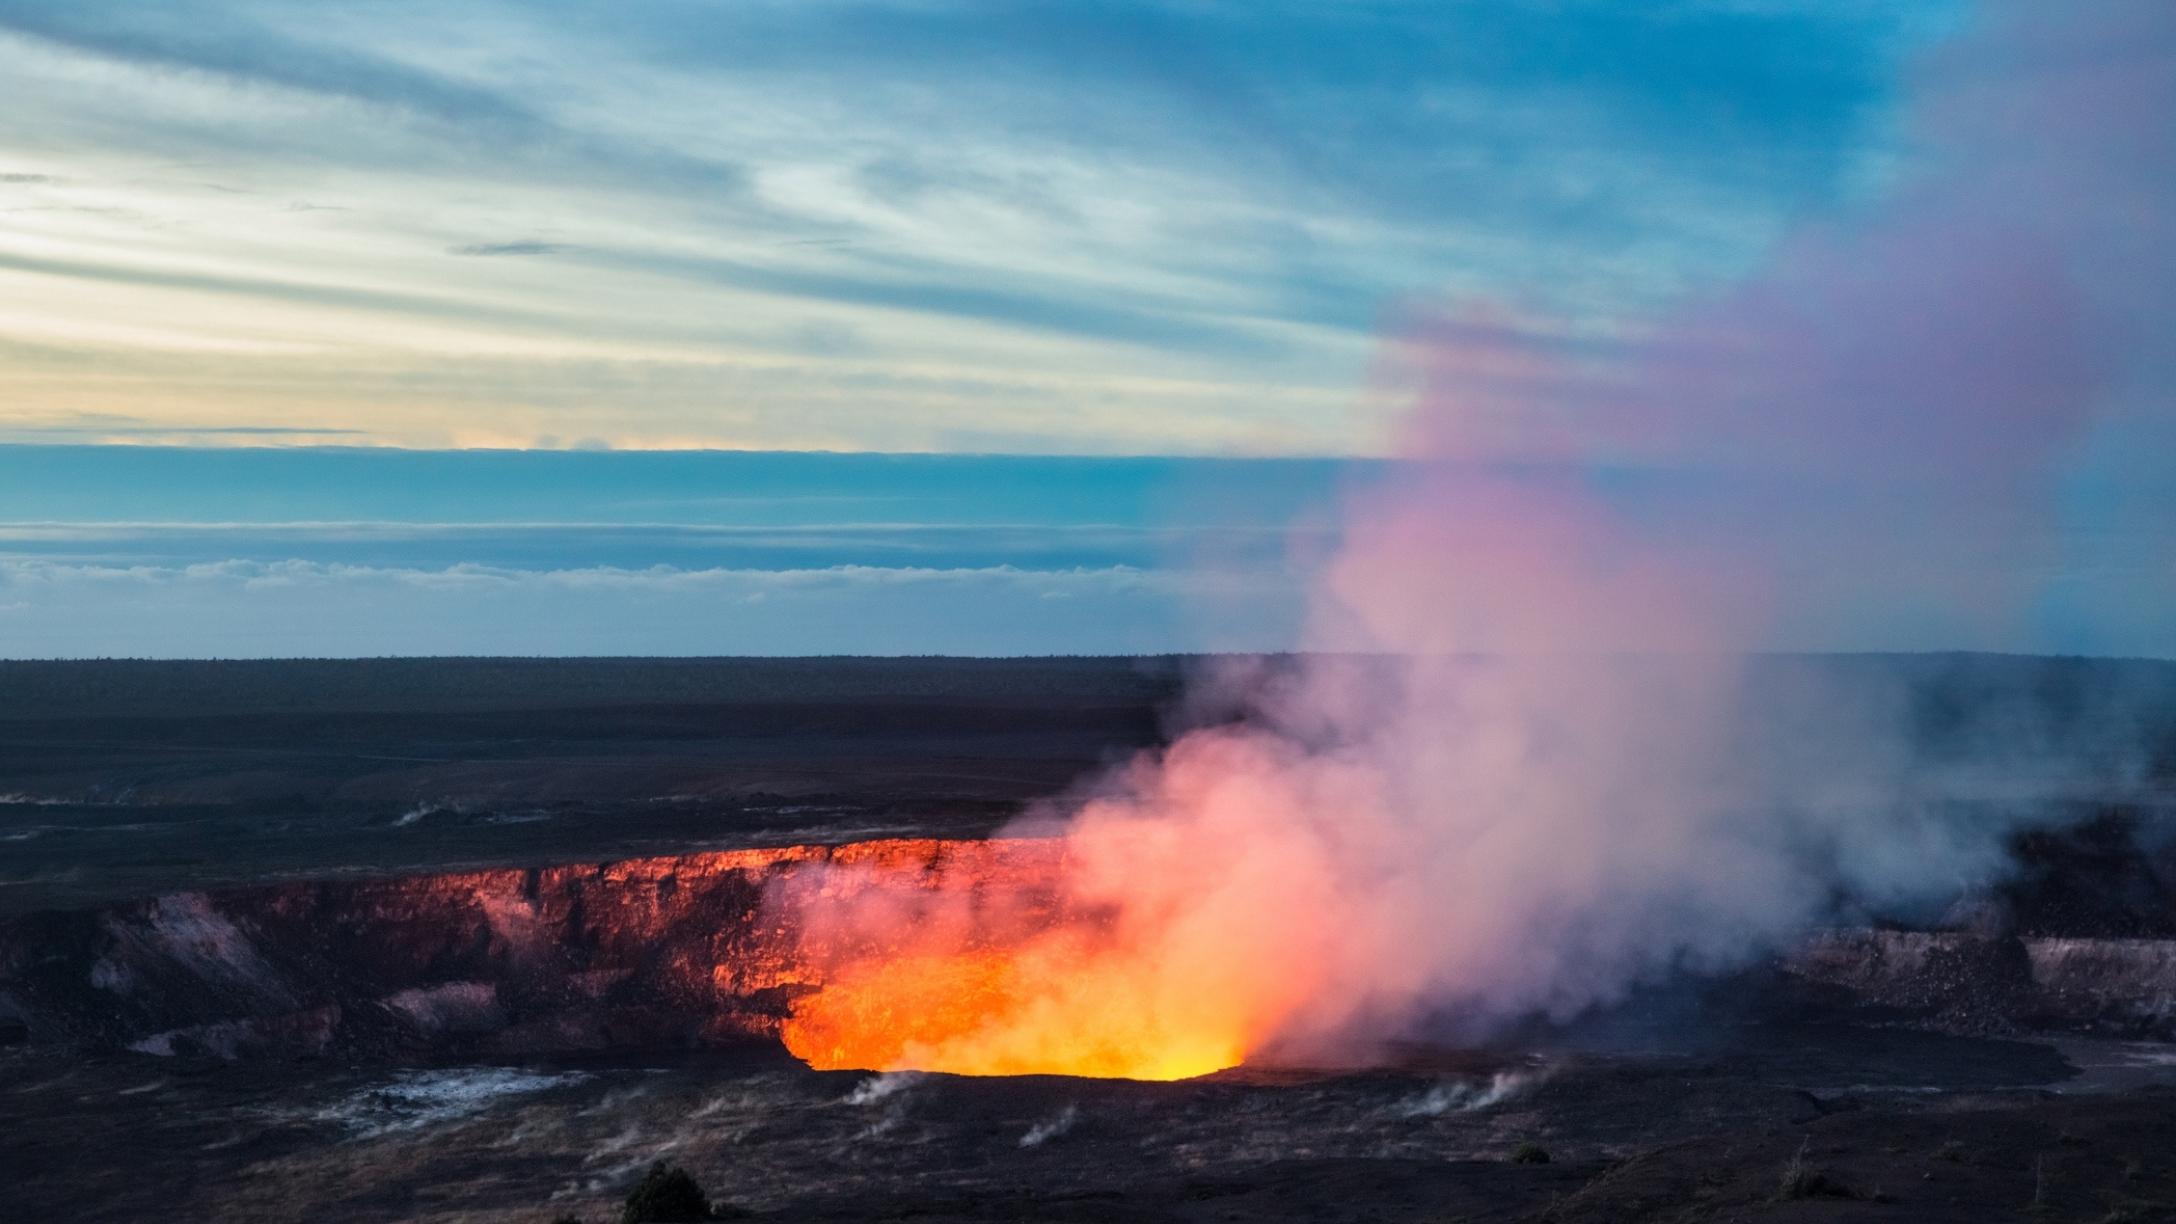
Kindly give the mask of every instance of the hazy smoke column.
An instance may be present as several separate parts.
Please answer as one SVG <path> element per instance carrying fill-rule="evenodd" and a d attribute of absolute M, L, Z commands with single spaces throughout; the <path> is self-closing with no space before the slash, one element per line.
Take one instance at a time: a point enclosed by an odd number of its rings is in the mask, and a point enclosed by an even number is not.
<path fill-rule="evenodd" d="M 1733 967 L 1825 919 L 1839 894 L 1882 906 L 1946 895 L 1996 869 L 2006 826 L 1946 818 L 1945 797 L 1984 780 L 1925 765 L 1881 694 L 1769 684 L 1749 707 L 1742 660 L 1800 612 L 1799 568 L 1884 566 L 1985 612 L 1959 633 L 1993 632 L 2026 609 L 2046 549 L 2054 468 L 2107 411 L 2151 431 L 2125 389 L 2154 371 L 2153 345 L 2170 333 L 2176 6 L 2152 3 L 2073 10 L 1998 4 L 1915 72 L 1906 126 L 1919 170 L 1875 214 L 1792 238 L 1764 273 L 1596 348 L 1558 343 L 1547 325 L 1479 305 L 1418 323 L 1395 346 L 1414 393 L 1398 474 L 1352 496 L 1313 611 L 1310 647 L 1336 653 L 1213 683 L 1243 696 L 1246 720 L 1195 732 L 1110 778 L 1063 830 L 1064 858 L 1039 926 L 987 889 L 969 896 L 940 879 L 827 881 L 821 919 L 806 881 L 778 902 L 823 930 L 825 989 L 802 1003 L 799 1051 L 854 1062 L 852 1032 L 881 1027 L 895 1035 L 875 1061 L 937 1070 L 1187 1074 L 1250 1058 L 1358 1060 L 1417 1032 L 1475 1035 L 1534 1013 L 1566 1018 L 1669 972 Z M 1749 499 L 1698 515 L 1630 511 L 1605 474 L 1626 466 L 1725 472 L 1751 490 L 1842 489 L 1808 508 Z M 2004 565 L 1943 569 L 1885 553 L 1900 506 L 1943 539 L 2014 546 Z"/>

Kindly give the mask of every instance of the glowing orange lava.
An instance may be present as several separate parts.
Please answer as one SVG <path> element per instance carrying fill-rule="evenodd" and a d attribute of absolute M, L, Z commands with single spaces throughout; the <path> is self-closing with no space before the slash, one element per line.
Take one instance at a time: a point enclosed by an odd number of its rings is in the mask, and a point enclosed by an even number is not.
<path fill-rule="evenodd" d="M 790 1051 L 818 1069 L 923 1070 L 975 1075 L 1053 1074 L 1167 1081 L 1199 1075 L 1240 1064 L 1251 1045 L 1249 1001 L 1219 994 L 1180 963 L 1162 960 L 1117 911 L 1083 902 L 1066 887 L 1059 842 L 939 843 L 932 859 L 903 855 L 824 865 L 786 879 L 773 899 L 796 931 L 799 965 L 813 988 L 795 998 L 780 1035 Z"/>
<path fill-rule="evenodd" d="M 788 1048 L 816 1068 L 919 1069 L 974 1075 L 1058 1074 L 1155 1080 L 1181 1079 L 1238 1065 L 1245 1052 L 1237 1033 L 1174 1026 L 1155 1013 L 1126 966 L 1073 957 L 1043 944 L 1027 950 L 908 956 L 862 962 L 846 975 L 798 1001 L 781 1033 Z"/>

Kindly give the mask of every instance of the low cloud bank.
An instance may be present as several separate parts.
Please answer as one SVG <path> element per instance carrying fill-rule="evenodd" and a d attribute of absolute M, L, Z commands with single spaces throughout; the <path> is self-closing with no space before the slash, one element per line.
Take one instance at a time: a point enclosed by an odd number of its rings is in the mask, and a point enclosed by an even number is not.
<path fill-rule="evenodd" d="M 1289 641 L 1296 593 L 1282 574 L 1243 571 L 1142 569 L 1125 566 L 1039 570 L 1005 566 L 958 569 L 849 565 L 793 570 L 594 567 L 540 571 L 468 564 L 433 568 L 230 560 L 175 566 L 0 560 L 0 654 L 12 657 L 171 656 L 263 657 L 416 654 L 950 654 L 1159 653 L 1173 648 L 1256 649 Z"/>

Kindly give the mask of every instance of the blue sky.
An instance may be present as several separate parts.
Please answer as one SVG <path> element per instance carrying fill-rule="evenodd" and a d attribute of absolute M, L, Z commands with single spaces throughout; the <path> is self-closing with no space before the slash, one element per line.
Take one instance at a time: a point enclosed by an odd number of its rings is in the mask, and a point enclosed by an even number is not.
<path fill-rule="evenodd" d="M 1382 450 L 1385 406 L 1366 391 L 1380 331 L 1411 304 L 1489 294 L 1562 314 L 1565 330 L 1607 332 L 1620 313 L 1745 269 L 1791 224 L 1876 191 L 1898 156 L 1890 106 L 1900 59 L 1944 30 L 1949 7 L 1841 2 L 961 3 L 942 0 L 436 4 L 298 0 L 0 0 L 0 355 L 1 437 L 46 441 L 325 442 L 455 446 L 1341 454 Z"/>
<path fill-rule="evenodd" d="M 1379 461 L 711 452 L 619 452 L 19 445 L 0 447 L 0 641 L 7 656 L 259 656 L 421 654 L 1139 653 L 1289 648 L 1298 642 L 1345 494 L 1384 475 Z M 1821 481 L 1625 469 L 1593 473 L 1593 483 L 1627 519 L 1665 535 L 1701 539 L 1715 522 L 1830 525 L 1797 537 L 1779 563 L 1795 599 L 1771 646 L 1812 649 L 1998 648 L 2158 654 L 2171 652 L 2166 522 L 2176 521 L 2176 484 L 2163 481 L 2156 504 L 2099 505 L 2118 485 L 2077 483 L 2078 512 L 2058 522 L 1974 516 L 1972 532 L 1849 530 L 1869 519 L 1891 525 L 1937 520 L 1940 507 L 1925 490 L 1849 490 Z M 2016 636 L 1991 636 L 1955 605 L 1962 574 L 2045 569 L 2051 555 L 2064 560 L 2035 590 Z"/>
<path fill-rule="evenodd" d="M 2167 18 L 2125 0 L 2058 28 L 2012 0 L 1503 0 L 980 4 L 950 0 L 321 2 L 317 0 L 0 0 L 0 654 L 1093 652 L 1284 647 L 1299 641 L 1343 497 L 1426 432 L 1474 468 L 1570 465 L 1632 524 L 1693 538 L 1732 528 L 1738 555 L 1764 557 L 1786 609 L 1767 645 L 1817 649 L 1998 648 L 2176 655 L 2176 411 L 2171 411 L 2176 149 L 2150 118 L 2176 68 Z"/>

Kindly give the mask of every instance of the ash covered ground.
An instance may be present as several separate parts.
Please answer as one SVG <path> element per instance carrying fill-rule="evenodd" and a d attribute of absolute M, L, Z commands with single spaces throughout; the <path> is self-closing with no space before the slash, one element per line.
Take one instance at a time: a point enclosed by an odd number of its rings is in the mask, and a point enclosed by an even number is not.
<path fill-rule="evenodd" d="M 2161 738 L 2147 788 L 2068 794 L 2043 824 L 2020 826 L 2006 877 L 1932 915 L 1878 915 L 1742 972 L 1658 984 L 1612 1011 L 1498 1037 L 1483 1048 L 1417 1047 L 1374 1069 L 1245 1068 L 1178 1083 L 810 1071 L 764 1035 L 778 1004 L 755 975 L 718 991 L 754 903 L 748 867 L 699 853 L 910 838 L 973 838 L 1213 709 L 1175 711 L 1186 659 L 0 664 L 0 1216 L 28 1220 L 606 1220 L 650 1161 L 683 1164 L 718 1199 L 775 1219 L 1095 1220 L 2172 1219 L 2176 1214 L 2176 865 L 2169 834 L 2176 737 Z M 1951 657 L 1836 660 L 1822 666 L 1909 675 L 1936 736 L 1947 711 L 1999 690 L 2058 708 L 2080 689 L 2176 693 L 2167 665 Z"/>

